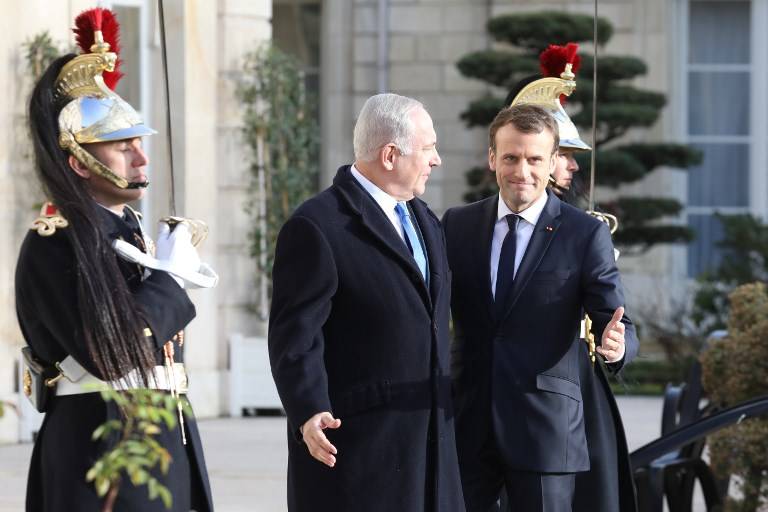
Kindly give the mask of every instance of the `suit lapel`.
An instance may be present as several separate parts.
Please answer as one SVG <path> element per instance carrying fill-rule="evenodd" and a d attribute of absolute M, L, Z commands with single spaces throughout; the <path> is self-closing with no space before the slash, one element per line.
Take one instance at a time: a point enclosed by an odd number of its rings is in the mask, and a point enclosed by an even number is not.
<path fill-rule="evenodd" d="M 442 287 L 443 277 L 445 273 L 444 262 L 444 246 L 441 229 L 437 221 L 430 213 L 425 203 L 417 198 L 409 202 L 417 222 L 423 238 L 429 264 L 428 270 L 430 275 L 429 288 L 432 304 L 436 304 Z"/>
<path fill-rule="evenodd" d="M 530 240 L 515 277 L 506 308 L 504 318 L 509 315 L 520 295 L 527 285 L 532 275 L 538 267 L 552 240 L 556 234 L 560 224 L 560 200 L 547 190 L 548 198 L 546 204 L 535 226 Z"/>
<path fill-rule="evenodd" d="M 491 260 L 492 238 L 498 214 L 498 203 L 499 197 L 497 193 L 497 196 L 486 199 L 482 205 L 481 212 L 481 217 L 475 226 L 482 226 L 478 230 L 479 238 L 479 243 L 473 251 L 473 260 L 470 267 L 476 269 L 477 273 L 475 281 L 480 289 L 481 298 L 484 303 L 486 311 L 491 319 L 495 318 L 494 310 L 494 299 L 492 290 L 491 273 Z"/>
<path fill-rule="evenodd" d="M 374 238 L 378 240 L 387 252 L 389 252 L 398 263 L 404 266 L 409 273 L 415 272 L 420 276 L 420 271 L 406 244 L 396 231 L 393 225 L 375 201 L 359 184 L 350 171 L 351 166 L 344 166 L 339 169 L 333 183 L 354 213 L 359 216 L 362 224 L 371 234 Z M 425 297 L 425 302 L 429 303 L 429 295 L 423 280 L 419 292 Z M 429 245 L 426 251 L 430 252 Z M 426 233 L 422 236 L 426 238 Z"/>

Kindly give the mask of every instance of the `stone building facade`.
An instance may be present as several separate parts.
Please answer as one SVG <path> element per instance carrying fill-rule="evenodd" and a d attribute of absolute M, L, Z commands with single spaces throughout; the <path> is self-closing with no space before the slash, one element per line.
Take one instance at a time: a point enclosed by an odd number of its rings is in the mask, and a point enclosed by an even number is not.
<path fill-rule="evenodd" d="M 188 330 L 187 360 L 193 378 L 191 395 L 199 416 L 222 415 L 228 406 L 228 339 L 232 334 L 265 335 L 266 325 L 253 313 L 255 265 L 248 255 L 245 235 L 249 228 L 244 208 L 250 156 L 240 140 L 241 113 L 234 93 L 244 54 L 269 38 L 301 59 L 320 97 L 321 188 L 329 184 L 338 166 L 352 161 L 351 137 L 355 116 L 367 96 L 385 90 L 421 99 L 434 118 L 443 165 L 431 177 L 424 198 L 437 213 L 462 202 L 465 170 L 486 160 L 487 136 L 483 129 L 467 129 L 458 116 L 470 101 L 489 91 L 485 84 L 461 77 L 454 63 L 465 53 L 493 46 L 484 29 L 489 18 L 499 14 L 548 9 L 591 14 L 593 0 L 165 0 L 178 212 L 208 221 L 212 233 L 202 249 L 202 257 L 220 271 L 221 282 L 215 291 L 192 291 L 199 315 Z M 765 51 L 768 35 L 758 27 L 768 25 L 768 0 L 599 0 L 600 15 L 613 22 L 615 33 L 604 53 L 635 55 L 648 63 L 649 74 L 637 80 L 637 85 L 668 94 L 668 106 L 653 129 L 629 135 L 635 140 L 695 143 L 715 156 L 709 161 L 740 165 L 726 173 L 709 163 L 688 173 L 663 168 L 620 192 L 674 197 L 690 207 L 678 220 L 702 227 L 703 238 L 691 247 L 659 247 L 639 257 L 623 257 L 620 262 L 634 316 L 669 311 L 669 302 L 682 294 L 701 262 L 697 257 L 710 254 L 716 235 L 708 219 L 714 211 L 749 212 L 764 218 L 768 212 L 768 148 L 768 63 Z M 0 33 L 0 92 L 0 187 L 3 247 L 0 251 L 0 400 L 18 401 L 15 361 L 22 339 L 15 321 L 13 279 L 18 246 L 36 212 L 33 205 L 43 199 L 34 184 L 24 119 L 24 103 L 31 85 L 25 70 L 22 44 L 33 35 L 47 29 L 57 43 L 71 45 L 70 24 L 76 13 L 93 5 L 87 0 L 14 2 L 3 0 Z M 100 3 L 120 10 L 140 34 L 131 45 L 140 81 L 127 85 L 143 113 L 160 134 L 149 139 L 152 185 L 147 199 L 141 205 L 150 226 L 168 210 L 168 165 L 157 3 L 150 0 L 114 0 Z M 0 442 L 17 439 L 19 422 L 11 411 L 0 422 Z M 739 106 L 725 128 L 715 121 L 732 105 Z M 727 190 L 731 184 L 738 192 L 706 195 L 702 190 Z M 735 30 L 719 30 L 717 19 L 732 24 Z M 726 103 L 717 94 L 737 91 Z M 598 199 L 617 192 L 598 189 Z M 701 118 L 701 112 L 711 112 L 715 119 Z"/>
<path fill-rule="evenodd" d="M 201 257 L 221 273 L 220 285 L 214 290 L 196 290 L 189 292 L 197 308 L 197 317 L 187 329 L 186 360 L 193 380 L 191 393 L 197 414 L 203 417 L 217 416 L 227 408 L 227 341 L 230 333 L 264 334 L 263 324 L 247 312 L 255 294 L 252 285 L 255 267 L 248 255 L 245 236 L 249 225 L 243 209 L 247 179 L 247 157 L 239 139 L 240 116 L 233 90 L 244 53 L 271 37 L 271 2 L 244 0 L 201 1 L 179 0 L 164 2 L 167 34 L 177 212 L 186 216 L 206 220 L 211 232 L 201 251 Z M 39 0 L 25 3 L 4 2 L 0 33 L 3 71 L 0 86 L 6 101 L 0 102 L 0 193 L 4 202 L 1 226 L 4 241 L 0 262 L 0 400 L 18 404 L 17 366 L 18 354 L 23 341 L 16 322 L 13 289 L 16 256 L 21 242 L 43 198 L 35 182 L 25 120 L 25 103 L 32 85 L 25 63 L 23 43 L 46 29 L 59 47 L 70 47 L 73 43 L 69 29 L 76 14 L 94 5 L 88 1 L 53 2 Z M 152 182 L 147 196 L 139 206 L 145 215 L 145 225 L 154 233 L 157 218 L 169 213 L 168 148 L 165 125 L 165 103 L 159 29 L 156 2 L 148 0 L 119 0 L 99 3 L 116 11 L 123 27 L 123 57 L 135 61 L 125 66 L 129 79 L 118 89 L 159 133 L 145 141 L 151 162 L 149 173 Z M 8 409 L 0 422 L 0 442 L 18 440 L 20 427 L 17 414 Z"/>
<path fill-rule="evenodd" d="M 351 6 L 349 1 L 323 1 L 323 8 L 338 11 L 339 15 L 330 17 L 332 42 L 324 52 L 328 60 L 334 55 L 347 57 L 322 70 L 323 97 L 326 115 L 322 119 L 326 143 L 323 164 L 325 182 L 329 183 L 337 165 L 350 159 L 351 145 L 349 137 L 356 112 L 368 96 L 383 89 L 416 97 L 424 103 L 434 118 L 443 165 L 431 176 L 424 199 L 439 214 L 452 205 L 461 204 L 466 187 L 464 171 L 485 161 L 488 144 L 486 129 L 466 129 L 459 115 L 471 101 L 490 91 L 486 84 L 461 76 L 454 63 L 466 53 L 496 45 L 487 35 L 486 24 L 491 17 L 503 14 L 547 10 L 591 14 L 595 4 L 589 0 L 553 1 L 497 0 L 480 1 L 456 0 L 356 0 Z M 609 19 L 616 30 L 606 53 L 634 55 L 649 63 L 649 73 L 637 82 L 640 87 L 671 93 L 674 78 L 668 49 L 673 43 L 675 2 L 659 0 L 601 0 L 598 14 Z M 685 283 L 685 247 L 662 247 L 636 258 L 624 258 L 620 263 L 631 298 L 662 295 L 663 301 L 671 299 L 667 285 L 671 276 Z M 622 193 L 655 194 L 685 199 L 685 173 L 672 170 L 658 170 L 642 182 L 626 188 Z M 638 136 L 646 140 L 679 140 L 668 111 L 654 128 Z M 598 197 L 607 197 L 616 191 L 598 190 Z M 503 97 L 507 91 L 491 91 Z"/>
<path fill-rule="evenodd" d="M 723 257 L 716 243 L 723 234 L 715 214 L 747 213 L 768 219 L 768 145 L 768 96 L 766 54 L 768 36 L 762 28 L 768 20 L 768 0 L 598 0 L 599 15 L 611 21 L 615 33 L 601 54 L 630 55 L 642 59 L 648 66 L 647 74 L 634 80 L 637 86 L 666 94 L 668 103 L 657 123 L 649 129 L 629 132 L 627 141 L 688 143 L 704 152 L 704 164 L 686 171 L 659 168 L 642 180 L 617 191 L 597 187 L 597 201 L 620 195 L 670 197 L 686 206 L 679 217 L 668 220 L 693 227 L 697 239 L 689 245 L 659 246 L 639 255 L 622 257 L 619 262 L 634 318 L 651 317 L 670 320 L 690 296 L 692 280 Z M 489 18 L 501 14 L 548 10 L 593 14 L 593 0 L 331 0 L 322 2 L 332 27 L 323 35 L 326 60 L 335 59 L 330 70 L 323 66 L 324 132 L 327 136 L 323 161 L 325 182 L 329 182 L 337 165 L 351 158 L 349 137 L 356 111 L 367 96 L 382 89 L 412 95 L 423 101 L 434 118 L 443 165 L 432 175 L 424 198 L 437 213 L 462 202 L 465 170 L 484 161 L 487 144 L 485 129 L 467 129 L 458 117 L 467 104 L 490 89 L 479 82 L 461 77 L 454 64 L 465 53 L 494 45 L 484 30 Z"/>

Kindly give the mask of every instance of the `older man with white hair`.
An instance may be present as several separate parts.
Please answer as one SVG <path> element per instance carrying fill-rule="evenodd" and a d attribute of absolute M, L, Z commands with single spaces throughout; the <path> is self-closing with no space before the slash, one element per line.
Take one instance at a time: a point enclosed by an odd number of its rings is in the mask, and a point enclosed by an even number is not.
<path fill-rule="evenodd" d="M 393 94 L 379 94 L 368 99 L 361 110 L 354 131 L 355 163 L 339 168 L 332 186 L 301 205 L 279 232 L 273 274 L 273 291 L 269 333 L 269 349 L 273 375 L 289 421 L 288 505 L 289 511 L 451 512 L 464 510 L 455 446 L 449 376 L 449 328 L 450 283 L 444 242 L 438 219 L 417 196 L 422 195 L 433 168 L 441 164 L 432 120 L 421 102 Z"/>

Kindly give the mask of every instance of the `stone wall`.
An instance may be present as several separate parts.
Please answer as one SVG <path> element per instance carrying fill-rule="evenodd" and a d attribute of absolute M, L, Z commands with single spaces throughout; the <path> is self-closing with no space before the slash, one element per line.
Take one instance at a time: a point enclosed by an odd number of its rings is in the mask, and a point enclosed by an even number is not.
<path fill-rule="evenodd" d="M 485 84 L 461 78 L 454 63 L 464 53 L 485 48 L 488 43 L 484 32 L 487 10 L 485 3 L 471 0 L 418 0 L 389 2 L 387 40 L 386 91 L 414 97 L 423 102 L 433 118 L 438 138 L 438 147 L 443 163 L 431 176 L 424 198 L 439 215 L 450 205 L 460 204 L 464 188 L 464 171 L 484 161 L 486 151 L 484 130 L 468 130 L 458 116 L 470 101 L 487 91 Z M 352 129 L 355 117 L 367 97 L 378 92 L 379 2 L 370 0 L 356 0 L 346 19 L 329 18 L 324 21 L 334 27 L 327 32 L 343 32 L 334 42 L 335 52 L 328 54 L 326 62 L 342 54 L 347 61 L 346 69 L 337 63 L 330 63 L 332 72 L 323 64 L 323 79 L 326 91 L 344 81 L 347 96 L 341 119 L 334 121 L 324 118 L 322 122 L 336 126 L 333 144 L 323 161 L 325 182 L 329 183 L 338 166 L 352 161 Z M 327 101 L 321 115 L 335 117 L 337 111 Z M 323 5 L 348 4 L 352 2 L 330 1 Z M 345 51 L 337 51 L 342 44 L 346 45 Z"/>
<path fill-rule="evenodd" d="M 3 6 L 3 14 L 0 21 L 0 56 L 0 94 L 4 100 L 0 102 L 0 201 L 3 205 L 0 215 L 0 236 L 3 242 L 0 252 L 0 400 L 17 403 L 17 361 L 23 340 L 16 320 L 14 290 L 14 276 L 18 251 L 29 225 L 39 214 L 35 205 L 43 201 L 34 174 L 31 149 L 26 121 L 26 103 L 33 84 L 27 73 L 22 44 L 33 36 L 47 29 L 56 43 L 61 44 L 69 39 L 68 29 L 74 14 L 87 7 L 86 1 L 58 2 L 51 3 L 39 0 L 24 3 L 12 3 Z M 18 418 L 12 410 L 7 409 L 5 417 L 0 420 L 0 442 L 16 441 L 18 434 Z M 46 12 L 46 16 L 40 16 L 39 12 Z"/>
<path fill-rule="evenodd" d="M 219 48 L 218 78 L 216 92 L 218 116 L 216 127 L 216 164 L 210 171 L 218 177 L 216 186 L 218 201 L 216 215 L 219 232 L 217 246 L 217 263 L 221 278 L 217 303 L 218 328 L 211 342 L 217 342 L 217 368 L 227 369 L 228 341 L 233 332 L 251 336 L 266 335 L 266 325 L 253 310 L 258 297 L 255 262 L 248 255 L 247 234 L 251 227 L 245 211 L 251 156 L 241 137 L 242 118 L 240 105 L 235 96 L 236 82 L 241 73 L 244 55 L 271 38 L 272 3 L 268 0 L 219 0 L 218 40 Z M 219 414 L 227 410 L 227 372 L 223 371 L 219 374 L 223 384 L 220 389 L 221 399 Z"/>
<path fill-rule="evenodd" d="M 387 20 L 386 90 L 415 97 L 424 102 L 434 119 L 443 165 L 431 176 L 424 198 L 439 215 L 450 206 L 461 204 L 465 188 L 464 173 L 468 169 L 485 161 L 487 143 L 485 129 L 468 130 L 459 118 L 460 112 L 473 100 L 492 90 L 483 83 L 463 78 L 455 67 L 456 61 L 467 52 L 495 45 L 485 33 L 488 18 L 501 14 L 546 10 L 557 10 L 591 14 L 595 4 L 590 0 L 549 1 L 543 0 L 389 0 Z M 379 54 L 378 46 L 382 23 L 377 0 L 329 0 L 324 3 L 324 22 L 327 28 L 323 41 L 334 49 L 324 52 L 323 98 L 324 183 L 329 184 L 337 166 L 352 161 L 351 135 L 355 117 L 366 97 L 378 92 Z M 638 86 L 671 94 L 673 90 L 674 55 L 668 51 L 673 39 L 673 6 L 660 0 L 600 0 L 599 14 L 613 22 L 615 33 L 608 46 L 601 50 L 607 54 L 629 54 L 645 59 L 649 73 L 635 82 Z M 685 288 L 685 247 L 665 246 L 636 257 L 623 257 L 620 261 L 631 307 L 635 314 L 654 314 L 646 304 L 668 304 L 680 296 Z M 598 189 L 597 197 L 605 199 L 617 195 L 656 195 L 673 197 L 684 202 L 686 193 L 686 173 L 669 169 L 659 169 L 638 183 L 616 190 Z M 674 119 L 668 108 L 653 128 L 630 134 L 629 139 L 641 141 L 675 141 Z M 671 95 L 670 102 L 683 101 Z"/>
<path fill-rule="evenodd" d="M 271 36 L 271 0 L 165 1 L 169 43 L 178 213 L 207 220 L 212 232 L 201 253 L 222 275 L 217 291 L 192 291 L 199 315 L 188 331 L 187 357 L 192 375 L 192 400 L 201 416 L 218 415 L 227 409 L 227 367 L 228 339 L 231 334 L 265 335 L 265 325 L 250 309 L 257 299 L 255 263 L 248 257 L 246 234 L 250 225 L 244 210 L 250 156 L 240 139 L 241 113 L 234 93 L 244 54 Z M 592 0 L 389 0 L 386 18 L 380 19 L 378 0 L 323 0 L 322 7 L 321 135 L 322 185 L 329 184 L 338 166 L 352 161 L 352 126 L 364 99 L 378 92 L 380 76 L 385 78 L 385 89 L 422 100 L 434 119 L 443 165 L 432 175 L 424 198 L 439 215 L 448 207 L 462 203 L 465 170 L 485 162 L 487 143 L 485 129 L 468 130 L 458 116 L 471 101 L 492 90 L 486 84 L 461 77 L 454 64 L 463 54 L 493 45 L 484 31 L 488 18 L 502 13 L 549 9 L 591 13 Z M 23 104 L 31 84 L 24 80 L 21 42 L 46 28 L 60 44 L 70 40 L 69 28 L 74 16 L 93 3 L 77 0 L 58 2 L 33 1 L 6 5 L 0 28 L 1 65 L 0 92 L 6 101 L 0 102 L 0 194 L 5 208 L 0 212 L 4 243 L 0 255 L 0 399 L 16 401 L 14 361 L 22 339 L 16 323 L 13 294 L 13 275 L 18 248 L 28 222 L 37 215 L 32 206 L 41 199 L 32 177 L 25 132 Z M 675 29 L 671 3 L 660 0 L 600 0 L 600 14 L 612 20 L 616 32 L 605 53 L 637 55 L 649 64 L 649 74 L 637 81 L 638 85 L 670 94 L 674 89 L 674 62 L 669 50 Z M 685 283 L 685 248 L 662 247 L 640 257 L 622 257 L 620 262 L 632 311 L 637 315 L 649 304 L 665 304 Z M 148 199 L 149 225 L 166 211 L 168 188 L 163 95 L 159 87 L 161 72 L 155 13 L 151 7 L 149 53 L 152 81 L 151 123 L 161 134 L 151 139 L 150 152 L 154 176 Z M 622 194 L 656 194 L 685 199 L 686 175 L 672 170 L 658 170 L 640 183 L 621 189 Z M 674 141 L 675 119 L 667 111 L 653 129 L 629 135 L 633 140 Z M 14 439 L 18 430 L 13 412 L 0 421 L 0 442 Z M 386 59 L 379 68 L 380 27 L 385 27 Z M 618 192 L 600 189 L 597 198 L 607 198 Z M 671 96 L 670 103 L 684 100 Z"/>
<path fill-rule="evenodd" d="M 197 318 L 187 329 L 186 357 L 192 378 L 191 395 L 198 416 L 217 416 L 227 409 L 227 358 L 230 333 L 262 334 L 265 327 L 247 310 L 255 295 L 252 278 L 256 270 L 247 253 L 245 234 L 248 228 L 244 210 L 248 155 L 239 138 L 240 115 L 233 87 L 240 69 L 242 55 L 257 43 L 270 38 L 271 1 L 267 0 L 220 0 L 216 2 L 178 0 L 165 2 L 169 64 L 177 213 L 207 221 L 211 229 L 200 255 L 222 274 L 218 289 L 189 292 L 197 308 Z M 25 103 L 32 84 L 26 78 L 21 43 L 46 29 L 60 46 L 72 44 L 70 28 L 75 15 L 92 6 L 92 2 L 75 0 L 67 2 L 36 1 L 5 5 L 0 28 L 1 65 L 0 90 L 5 101 L 0 102 L 0 191 L 4 206 L 0 226 L 5 241 L 0 252 L 0 399 L 15 403 L 19 398 L 16 387 L 16 358 L 23 339 L 17 325 L 14 306 L 13 279 L 18 248 L 30 222 L 38 215 L 33 205 L 43 200 L 34 179 L 25 123 Z M 151 163 L 152 185 L 142 208 L 148 213 L 145 224 L 152 233 L 157 219 L 168 213 L 169 178 L 165 118 L 165 100 L 161 86 L 163 79 L 155 2 L 145 2 L 148 15 L 147 68 L 151 78 L 147 120 L 160 134 L 147 140 Z M 18 439 L 18 420 L 13 411 L 9 410 L 0 422 L 0 443 Z"/>
<path fill-rule="evenodd" d="M 675 54 L 669 50 L 674 46 L 673 6 L 671 2 L 639 0 L 600 0 L 598 15 L 607 18 L 613 24 L 614 34 L 606 47 L 599 49 L 602 55 L 631 55 L 646 61 L 648 73 L 634 81 L 637 86 L 666 94 L 670 105 L 683 100 L 674 96 L 674 67 L 678 65 Z M 658 316 L 670 311 L 673 305 L 681 299 L 687 288 L 685 246 L 667 246 L 655 247 L 649 252 L 636 256 L 623 255 L 619 261 L 629 306 L 634 318 Z M 685 171 L 661 168 L 636 183 L 615 190 L 597 187 L 596 196 L 598 202 L 617 195 L 671 197 L 685 204 L 687 176 Z M 495 0 L 493 10 L 494 15 L 518 12 L 556 9 L 592 15 L 594 7 L 593 0 L 550 1 L 539 0 L 535 4 L 521 0 Z M 655 125 L 648 130 L 639 130 L 626 136 L 627 140 L 642 142 L 678 142 L 673 109 L 668 107 Z M 591 45 L 585 43 L 584 49 L 591 52 Z M 590 141 L 591 135 L 587 133 L 582 135 Z"/>
<path fill-rule="evenodd" d="M 219 286 L 213 290 L 191 290 L 190 295 L 197 308 L 197 318 L 188 326 L 185 358 L 190 374 L 190 396 L 198 417 L 218 416 L 228 411 L 228 340 L 233 333 L 252 335 L 264 334 L 264 325 L 251 310 L 256 298 L 255 282 L 256 268 L 248 253 L 246 237 L 250 224 L 244 209 L 247 197 L 249 154 L 241 138 L 241 111 L 235 92 L 245 53 L 271 37 L 271 2 L 267 0 L 220 0 L 216 2 L 186 0 L 166 4 L 166 21 L 168 33 L 177 206 L 180 215 L 206 220 L 210 229 L 208 239 L 201 245 L 201 258 L 211 264 L 220 275 Z M 161 217 L 168 191 L 161 178 L 152 199 L 156 216 Z M 167 164 L 165 140 L 157 140 L 155 155 L 159 174 Z M 158 96 L 159 105 L 153 110 L 155 127 L 165 127 L 163 99 Z"/>

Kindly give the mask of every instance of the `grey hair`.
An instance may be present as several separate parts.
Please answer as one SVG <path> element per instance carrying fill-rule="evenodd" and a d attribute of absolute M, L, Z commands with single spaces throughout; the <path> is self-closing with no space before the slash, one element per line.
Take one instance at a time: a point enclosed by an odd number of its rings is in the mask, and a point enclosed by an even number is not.
<path fill-rule="evenodd" d="M 354 128 L 353 142 L 355 158 L 362 161 L 369 161 L 374 160 L 379 149 L 392 142 L 403 155 L 409 154 L 413 151 L 412 142 L 414 127 L 410 114 L 414 109 L 425 107 L 420 102 L 412 98 L 390 93 L 373 95 L 366 101 L 361 110 Z"/>

